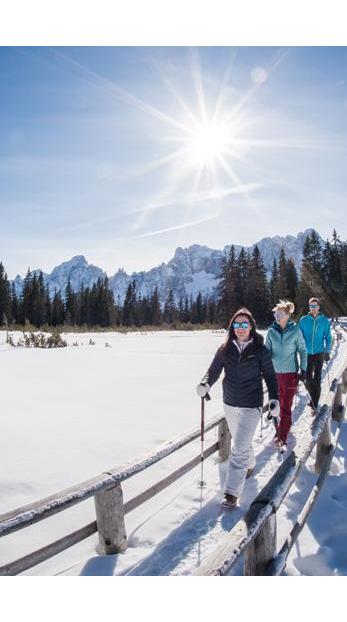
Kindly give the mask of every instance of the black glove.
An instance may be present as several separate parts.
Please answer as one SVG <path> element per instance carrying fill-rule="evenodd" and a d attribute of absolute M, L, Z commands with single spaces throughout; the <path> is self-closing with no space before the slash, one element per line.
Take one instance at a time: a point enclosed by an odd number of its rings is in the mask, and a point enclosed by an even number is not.
<path fill-rule="evenodd" d="M 325 352 L 324 355 L 324 361 L 327 362 L 330 360 L 330 354 L 329 352 Z"/>
<path fill-rule="evenodd" d="M 302 370 L 301 370 L 298 376 L 298 382 L 302 382 L 305 383 L 307 375 L 306 376 L 306 371 Z"/>

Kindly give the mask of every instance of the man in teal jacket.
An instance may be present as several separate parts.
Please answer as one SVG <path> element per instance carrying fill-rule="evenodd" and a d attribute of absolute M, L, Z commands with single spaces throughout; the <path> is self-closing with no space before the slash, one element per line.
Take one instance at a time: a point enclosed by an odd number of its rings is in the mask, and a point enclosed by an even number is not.
<path fill-rule="evenodd" d="M 307 378 L 307 387 L 311 397 L 311 406 L 317 409 L 318 404 L 321 392 L 321 374 L 324 361 L 329 361 L 332 341 L 330 323 L 327 317 L 320 312 L 320 306 L 318 298 L 312 297 L 309 301 L 309 313 L 300 319 L 299 325 L 304 337 L 308 353 Z"/>

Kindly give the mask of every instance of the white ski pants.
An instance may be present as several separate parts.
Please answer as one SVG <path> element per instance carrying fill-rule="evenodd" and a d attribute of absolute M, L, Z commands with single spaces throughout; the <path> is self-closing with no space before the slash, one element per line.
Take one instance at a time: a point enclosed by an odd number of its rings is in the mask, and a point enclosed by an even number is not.
<path fill-rule="evenodd" d="M 255 431 L 260 418 L 261 408 L 248 408 L 234 407 L 224 404 L 224 412 L 232 438 L 232 445 L 231 450 L 224 487 L 224 492 L 240 497 L 243 489 L 248 468 L 254 468 L 255 464 L 255 458 L 252 446 L 252 442 Z"/>

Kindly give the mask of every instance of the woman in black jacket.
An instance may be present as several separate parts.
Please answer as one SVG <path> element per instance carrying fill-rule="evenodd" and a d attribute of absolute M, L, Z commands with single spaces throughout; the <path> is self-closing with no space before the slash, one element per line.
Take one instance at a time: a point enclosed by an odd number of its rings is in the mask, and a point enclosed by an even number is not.
<path fill-rule="evenodd" d="M 260 417 L 263 404 L 263 389 L 262 380 L 264 379 L 268 389 L 270 405 L 274 417 L 279 415 L 278 391 L 276 377 L 270 354 L 264 344 L 264 339 L 256 330 L 256 323 L 250 311 L 246 308 L 240 308 L 229 321 L 227 341 L 218 349 L 210 366 L 197 388 L 198 397 L 204 397 L 219 377 L 223 368 L 225 374 L 223 380 L 223 395 L 224 411 L 233 442 L 224 489 L 224 496 L 223 505 L 234 508 L 242 492 L 246 477 L 251 476 L 255 463 L 255 459 L 252 447 L 252 440 Z"/>

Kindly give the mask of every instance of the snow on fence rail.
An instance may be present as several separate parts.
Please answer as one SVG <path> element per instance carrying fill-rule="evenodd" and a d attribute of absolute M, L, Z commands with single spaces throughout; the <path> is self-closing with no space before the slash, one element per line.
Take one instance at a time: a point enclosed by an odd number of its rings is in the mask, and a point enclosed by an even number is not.
<path fill-rule="evenodd" d="M 273 476 L 257 496 L 244 516 L 223 539 L 220 545 L 209 558 L 194 574 L 200 576 L 220 576 L 227 575 L 243 553 L 244 555 L 244 575 L 280 575 L 284 569 L 291 549 L 305 524 L 317 498 L 329 469 L 338 441 L 346 407 L 347 377 L 347 367 L 345 361 L 340 376 L 332 381 L 328 391 L 323 397 L 324 402 L 311 425 L 308 423 L 300 440 Z M 292 530 L 278 553 L 276 551 L 276 513 L 313 449 L 317 444 L 315 470 L 319 476 Z M 332 440 L 330 428 L 330 418 L 337 422 L 337 432 Z"/>
<path fill-rule="evenodd" d="M 201 460 L 200 454 L 124 504 L 121 483 L 141 472 L 200 437 L 200 426 L 191 431 L 177 437 L 132 463 L 106 471 L 95 477 L 38 501 L 21 507 L 0 516 L 0 538 L 8 535 L 67 509 L 89 498 L 94 496 L 96 520 L 38 550 L 0 567 L 0 575 L 16 575 L 41 563 L 98 532 L 99 540 L 99 553 L 112 554 L 124 551 L 127 547 L 125 524 L 125 515 L 141 505 L 198 465 Z M 224 574 L 248 546 L 248 574 L 259 574 L 259 568 L 263 566 L 264 551 L 270 551 L 273 558 L 275 542 L 275 525 L 274 514 L 297 475 L 300 467 L 306 460 L 318 439 L 316 464 L 323 464 L 326 471 L 327 460 L 332 458 L 329 421 L 334 396 L 333 417 L 343 416 L 342 395 L 347 385 L 347 367 L 343 375 L 344 381 L 334 379 L 328 400 L 329 404 L 324 404 L 315 420 L 312 431 L 308 431 L 305 440 L 296 447 L 257 497 L 244 517 L 231 531 L 221 549 L 195 574 Z M 221 462 L 230 456 L 230 435 L 224 415 L 220 414 L 204 425 L 207 432 L 218 426 L 218 440 L 204 450 L 204 459 L 218 451 Z M 334 342 L 335 356 L 339 346 L 339 339 Z M 263 413 L 268 409 L 268 404 L 264 404 Z"/>

